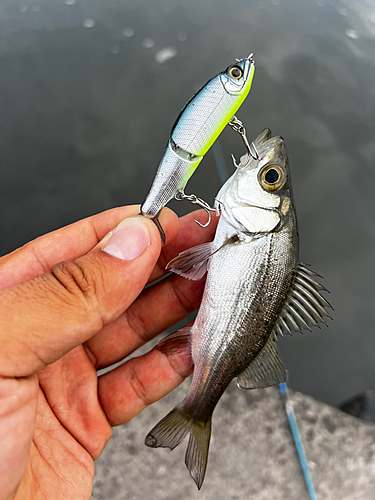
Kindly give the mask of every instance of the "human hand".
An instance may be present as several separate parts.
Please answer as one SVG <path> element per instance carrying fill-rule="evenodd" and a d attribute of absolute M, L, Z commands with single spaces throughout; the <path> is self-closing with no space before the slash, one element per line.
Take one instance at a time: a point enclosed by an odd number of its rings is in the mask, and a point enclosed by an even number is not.
<path fill-rule="evenodd" d="M 94 463 L 112 434 L 112 427 L 127 422 L 148 405 L 158 400 L 183 381 L 193 369 L 184 357 L 174 353 L 167 355 L 155 349 L 142 356 L 134 358 L 98 378 L 97 369 L 106 367 L 122 359 L 198 307 L 203 289 L 203 283 L 190 281 L 174 275 L 144 290 L 144 286 L 163 276 L 166 263 L 184 249 L 212 239 L 216 223 L 203 230 L 194 225 L 193 218 L 206 217 L 202 210 L 179 220 L 168 208 L 163 210 L 160 220 L 166 234 L 166 245 L 162 250 L 158 230 L 151 221 L 142 216 L 132 217 L 139 213 L 139 207 L 131 206 L 114 209 L 76 223 L 36 239 L 0 260 L 0 500 L 48 499 L 81 500 L 90 499 L 94 472 Z M 124 219 L 113 234 L 107 234 Z"/>

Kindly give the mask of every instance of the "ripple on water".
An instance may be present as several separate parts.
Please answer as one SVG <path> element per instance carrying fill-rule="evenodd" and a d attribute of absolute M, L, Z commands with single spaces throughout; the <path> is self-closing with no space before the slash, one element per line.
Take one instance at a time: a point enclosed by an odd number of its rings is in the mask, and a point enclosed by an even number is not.
<path fill-rule="evenodd" d="M 346 36 L 352 39 L 357 39 L 359 38 L 358 33 L 356 30 L 350 29 L 346 29 L 345 32 Z"/>
<path fill-rule="evenodd" d="M 177 55 L 177 49 L 173 47 L 166 47 L 156 52 L 155 57 L 156 62 L 160 63 L 161 64 L 174 57 Z"/>
<path fill-rule="evenodd" d="M 129 27 L 124 29 L 123 30 L 122 32 L 123 36 L 124 36 L 128 38 L 132 37 L 134 35 L 134 31 L 133 28 Z"/>
<path fill-rule="evenodd" d="M 110 47 L 110 52 L 113 54 L 118 54 L 120 51 L 120 47 L 116 44 L 112 44 Z"/>
<path fill-rule="evenodd" d="M 152 38 L 148 37 L 149 38 L 145 38 L 142 43 L 143 47 L 147 49 L 151 48 L 155 46 L 155 42 Z"/>
<path fill-rule="evenodd" d="M 95 20 L 88 18 L 83 21 L 83 26 L 86 28 L 92 28 L 94 27 L 96 23 Z"/>
<path fill-rule="evenodd" d="M 177 39 L 181 42 L 182 42 L 186 41 L 187 37 L 187 34 L 183 32 L 179 32 L 177 35 Z"/>

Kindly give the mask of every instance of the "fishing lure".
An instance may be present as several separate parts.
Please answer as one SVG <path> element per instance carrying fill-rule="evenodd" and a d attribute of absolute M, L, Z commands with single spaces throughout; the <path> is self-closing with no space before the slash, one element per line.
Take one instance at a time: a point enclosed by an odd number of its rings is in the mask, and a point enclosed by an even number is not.
<path fill-rule="evenodd" d="M 141 207 L 141 213 L 153 220 L 158 227 L 164 242 L 165 236 L 158 220 L 158 216 L 161 210 L 172 198 L 180 199 L 186 199 L 206 209 L 208 213 L 211 209 L 207 203 L 193 195 L 185 195 L 184 189 L 188 181 L 209 149 L 227 124 L 244 137 L 242 124 L 234 115 L 250 91 L 255 70 L 252 53 L 248 58 L 239 60 L 206 83 L 190 100 L 181 111 L 172 129 L 170 138 L 150 191 Z"/>

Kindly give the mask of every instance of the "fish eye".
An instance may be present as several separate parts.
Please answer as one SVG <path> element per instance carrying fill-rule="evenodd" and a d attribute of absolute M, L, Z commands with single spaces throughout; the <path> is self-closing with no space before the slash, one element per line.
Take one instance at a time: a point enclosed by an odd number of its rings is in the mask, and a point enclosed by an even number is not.
<path fill-rule="evenodd" d="M 271 192 L 276 191 L 280 189 L 284 186 L 285 182 L 285 175 L 284 171 L 280 166 L 276 165 L 268 165 L 260 172 L 259 176 L 259 180 L 262 187 L 266 190 Z"/>
<path fill-rule="evenodd" d="M 273 184 L 277 182 L 279 178 L 279 174 L 276 170 L 271 168 L 266 173 L 264 177 L 265 181 L 270 184 Z"/>
<path fill-rule="evenodd" d="M 238 66 L 234 66 L 229 70 L 229 74 L 232 78 L 237 79 L 239 79 L 242 75 L 243 74 L 241 68 L 238 67 Z"/>

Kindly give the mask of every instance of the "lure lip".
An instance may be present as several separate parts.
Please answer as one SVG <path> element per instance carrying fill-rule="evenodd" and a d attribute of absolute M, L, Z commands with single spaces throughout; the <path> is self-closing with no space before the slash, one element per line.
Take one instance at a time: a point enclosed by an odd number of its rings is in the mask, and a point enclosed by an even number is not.
<path fill-rule="evenodd" d="M 252 53 L 250 53 L 248 57 L 244 59 L 237 59 L 236 57 L 236 62 L 240 62 L 246 59 L 255 64 L 254 58 L 254 54 Z"/>

